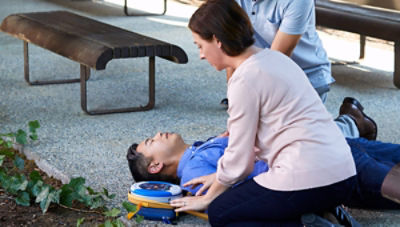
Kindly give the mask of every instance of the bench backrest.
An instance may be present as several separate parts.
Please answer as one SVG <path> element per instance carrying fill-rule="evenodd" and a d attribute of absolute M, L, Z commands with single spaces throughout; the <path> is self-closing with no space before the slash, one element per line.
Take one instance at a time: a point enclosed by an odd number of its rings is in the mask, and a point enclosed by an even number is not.
<path fill-rule="evenodd" d="M 352 3 L 360 5 L 366 5 L 371 6 L 388 9 L 391 10 L 395 10 L 400 11 L 400 1 L 398 0 L 342 0 L 340 1 Z"/>
<path fill-rule="evenodd" d="M 370 7 L 364 7 L 356 4 L 352 4 L 343 1 L 325 0 L 315 0 L 316 8 L 316 24 L 318 25 L 341 30 L 391 41 L 396 41 L 400 39 L 400 11 L 387 10 L 382 8 Z"/>

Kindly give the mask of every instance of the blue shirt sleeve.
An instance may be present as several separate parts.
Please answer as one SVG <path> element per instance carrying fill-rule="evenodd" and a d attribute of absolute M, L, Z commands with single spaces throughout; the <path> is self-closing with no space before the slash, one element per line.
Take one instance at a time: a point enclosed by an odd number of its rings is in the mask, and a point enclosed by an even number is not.
<path fill-rule="evenodd" d="M 314 0 L 289 0 L 286 5 L 284 9 L 282 9 L 282 21 L 280 27 L 279 25 L 279 30 L 285 33 L 294 35 L 299 34 L 304 34 L 307 29 L 314 13 L 315 8 L 314 5 Z"/>

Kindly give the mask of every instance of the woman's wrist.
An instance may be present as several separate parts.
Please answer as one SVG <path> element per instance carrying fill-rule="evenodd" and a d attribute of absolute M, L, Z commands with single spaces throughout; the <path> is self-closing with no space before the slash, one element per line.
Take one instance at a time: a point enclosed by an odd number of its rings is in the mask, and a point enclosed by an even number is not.
<path fill-rule="evenodd" d="M 229 187 L 218 182 L 218 180 L 215 180 L 208 191 L 204 196 L 204 201 L 208 203 L 209 204 L 216 198 L 226 190 L 229 188 Z"/>

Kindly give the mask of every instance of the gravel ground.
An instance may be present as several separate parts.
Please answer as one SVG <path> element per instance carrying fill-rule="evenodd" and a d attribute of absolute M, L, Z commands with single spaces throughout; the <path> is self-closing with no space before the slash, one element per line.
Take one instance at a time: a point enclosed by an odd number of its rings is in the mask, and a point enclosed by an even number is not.
<path fill-rule="evenodd" d="M 226 94 L 225 76 L 223 72 L 217 72 L 205 62 L 198 59 L 198 53 L 186 24 L 196 7 L 168 0 L 168 10 L 166 16 L 130 17 L 123 16 L 122 8 L 115 8 L 103 2 L 56 0 L 2 0 L 0 11 L 0 20 L 12 13 L 57 10 L 67 10 L 123 28 L 175 44 L 183 48 L 189 57 L 189 64 L 180 65 L 158 58 L 156 62 L 156 106 L 152 111 L 98 116 L 87 116 L 80 108 L 79 84 L 73 84 L 42 86 L 28 86 L 23 77 L 23 56 L 22 41 L 0 32 L 0 123 L 2 131 L 14 130 L 24 127 L 29 120 L 39 120 L 42 126 L 39 130 L 39 141 L 29 145 L 25 150 L 40 159 L 45 167 L 57 173 L 60 178 L 66 179 L 79 176 L 86 177 L 88 185 L 99 191 L 103 186 L 118 196 L 111 205 L 117 206 L 127 199 L 126 195 L 132 181 L 125 158 L 126 150 L 131 143 L 140 141 L 159 131 L 174 131 L 182 134 L 187 143 L 221 133 L 225 128 L 227 114 L 218 103 Z M 339 105 L 345 96 L 356 96 L 364 105 L 367 113 L 375 119 L 379 126 L 379 139 L 387 141 L 400 143 L 398 131 L 400 124 L 398 120 L 400 99 L 399 92 L 392 83 L 393 63 L 392 44 L 379 41 L 372 40 L 367 43 L 367 55 L 360 65 L 353 66 L 339 65 L 333 67 L 333 75 L 337 81 L 329 95 L 327 107 L 333 116 L 337 115 Z M 104 71 L 94 71 L 88 83 L 88 96 L 89 108 L 137 105 L 147 103 L 147 59 L 112 60 Z M 79 64 L 31 45 L 30 50 L 31 78 L 72 78 L 79 76 Z M 357 40 L 353 34 L 342 39 L 344 33 L 324 29 L 320 31 L 321 36 L 332 60 L 356 60 L 358 51 Z M 352 214 L 366 226 L 400 226 L 400 213 L 396 211 L 378 211 L 352 210 Z M 203 220 L 190 216 L 185 216 L 179 221 L 179 226 L 208 225 Z M 146 221 L 143 225 L 159 225 L 159 223 Z M 160 2 L 147 0 L 156 6 Z M 134 0 L 132 4 L 141 3 Z"/>

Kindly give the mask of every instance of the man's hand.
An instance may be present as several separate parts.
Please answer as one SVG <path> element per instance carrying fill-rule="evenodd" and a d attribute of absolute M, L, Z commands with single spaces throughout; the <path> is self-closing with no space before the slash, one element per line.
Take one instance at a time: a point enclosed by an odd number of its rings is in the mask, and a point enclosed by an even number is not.
<path fill-rule="evenodd" d="M 216 137 L 228 137 L 229 136 L 229 132 L 227 131 L 224 132 L 218 136 Z"/>
<path fill-rule="evenodd" d="M 182 186 L 187 187 L 191 185 L 192 185 L 192 189 L 193 188 L 200 184 L 203 184 L 203 186 L 197 191 L 195 195 L 198 196 L 202 195 L 205 190 L 209 189 L 209 188 L 215 180 L 216 176 L 216 172 L 212 174 L 195 178 L 187 182 Z"/>

